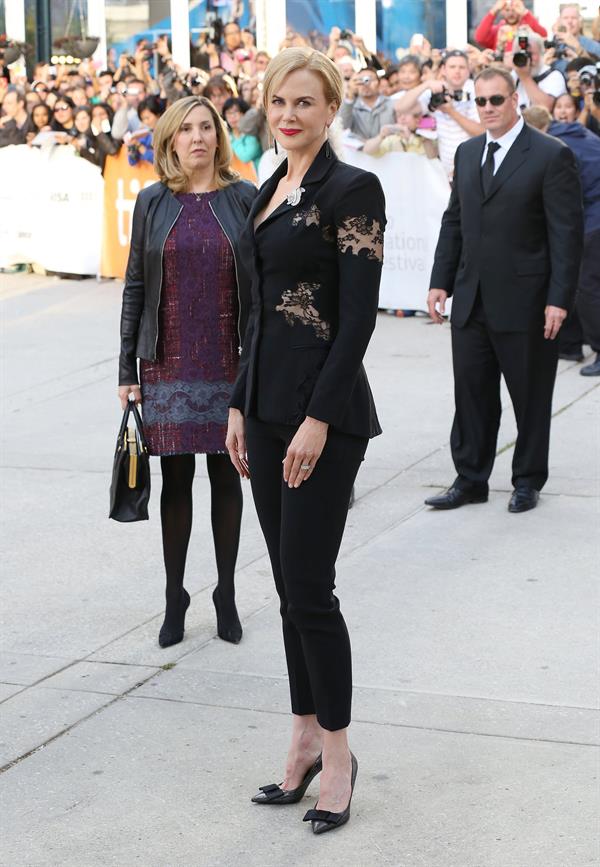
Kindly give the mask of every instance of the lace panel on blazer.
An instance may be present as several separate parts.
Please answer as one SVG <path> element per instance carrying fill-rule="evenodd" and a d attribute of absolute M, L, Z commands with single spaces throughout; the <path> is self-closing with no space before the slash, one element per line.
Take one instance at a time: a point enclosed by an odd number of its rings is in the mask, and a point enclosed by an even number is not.
<path fill-rule="evenodd" d="M 319 228 L 320 222 L 320 211 L 316 204 L 312 204 L 310 208 L 297 211 L 292 220 L 292 225 L 296 226 L 303 222 L 307 228 L 313 225 Z"/>
<path fill-rule="evenodd" d="M 366 258 L 373 261 L 383 262 L 383 233 L 381 225 L 377 219 L 370 220 L 364 215 L 353 217 L 347 217 L 337 229 L 337 240 L 338 250 L 343 253 L 349 252 L 357 256 L 362 250 L 366 250 Z"/>
<path fill-rule="evenodd" d="M 312 326 L 317 337 L 324 340 L 329 340 L 331 335 L 331 327 L 329 323 L 321 320 L 319 312 L 314 305 L 314 294 L 321 286 L 317 283 L 298 283 L 296 288 L 285 290 L 282 295 L 282 303 L 276 307 L 276 311 L 283 313 L 287 324 L 292 326 L 297 322 L 304 325 Z"/>

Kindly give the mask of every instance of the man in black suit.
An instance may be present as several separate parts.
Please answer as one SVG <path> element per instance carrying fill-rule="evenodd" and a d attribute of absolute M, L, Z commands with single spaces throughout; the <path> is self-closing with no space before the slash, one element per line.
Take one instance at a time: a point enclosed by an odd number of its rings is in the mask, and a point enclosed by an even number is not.
<path fill-rule="evenodd" d="M 518 99 L 510 72 L 491 66 L 476 76 L 476 103 L 487 134 L 465 141 L 457 150 L 452 195 L 443 219 L 436 251 L 428 299 L 429 314 L 434 321 L 442 323 L 446 299 L 452 295 L 452 346 L 455 387 L 455 416 L 451 434 L 451 448 L 458 478 L 444 494 L 427 499 L 425 503 L 441 510 L 488 501 L 488 481 L 494 462 L 501 413 L 500 377 L 503 373 L 514 408 L 518 431 L 512 466 L 513 491 L 508 511 L 519 512 L 534 508 L 547 477 L 552 395 L 558 359 L 557 335 L 571 305 L 577 283 L 583 236 L 582 196 L 575 160 L 569 147 L 525 125 L 518 112 Z"/>

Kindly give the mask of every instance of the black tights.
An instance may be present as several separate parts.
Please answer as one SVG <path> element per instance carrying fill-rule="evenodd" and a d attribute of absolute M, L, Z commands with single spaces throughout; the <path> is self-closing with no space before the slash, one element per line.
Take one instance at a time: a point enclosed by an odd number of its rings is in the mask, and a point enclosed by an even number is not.
<path fill-rule="evenodd" d="M 192 486 L 195 470 L 195 454 L 160 457 L 163 482 L 161 498 L 161 515 L 164 561 L 166 572 L 166 594 L 167 608 L 179 605 L 183 584 L 187 551 L 191 532 L 193 511 L 192 498 Z M 211 520 L 218 576 L 219 595 L 223 602 L 232 604 L 234 599 L 234 575 L 239 543 L 243 501 L 240 478 L 227 455 L 210 453 L 207 457 L 207 466 L 211 488 Z"/>

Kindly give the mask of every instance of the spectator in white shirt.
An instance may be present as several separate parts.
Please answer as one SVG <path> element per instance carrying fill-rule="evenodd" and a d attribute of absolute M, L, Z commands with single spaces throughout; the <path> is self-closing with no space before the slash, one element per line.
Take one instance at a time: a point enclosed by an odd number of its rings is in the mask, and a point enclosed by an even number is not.
<path fill-rule="evenodd" d="M 505 64 L 513 67 L 513 75 L 517 84 L 518 103 L 521 109 L 527 108 L 531 105 L 540 105 L 552 112 L 556 98 L 567 92 L 566 82 L 562 72 L 544 64 L 543 60 L 544 52 L 544 42 L 538 34 L 530 33 L 528 37 L 528 50 L 530 57 L 529 61 L 523 66 L 515 65 L 512 59 L 515 54 L 505 55 Z M 518 40 L 514 39 L 513 50 L 518 50 Z"/>
<path fill-rule="evenodd" d="M 455 152 L 459 144 L 471 137 L 484 133 L 474 101 L 474 86 L 470 74 L 468 59 L 464 52 L 457 50 L 450 50 L 443 55 L 440 69 L 441 79 L 423 82 L 395 100 L 396 111 L 409 112 L 418 101 L 424 109 L 428 104 L 437 124 L 439 157 L 449 177 L 453 171 Z M 444 95 L 446 101 L 438 107 L 430 104 L 433 94 Z"/>

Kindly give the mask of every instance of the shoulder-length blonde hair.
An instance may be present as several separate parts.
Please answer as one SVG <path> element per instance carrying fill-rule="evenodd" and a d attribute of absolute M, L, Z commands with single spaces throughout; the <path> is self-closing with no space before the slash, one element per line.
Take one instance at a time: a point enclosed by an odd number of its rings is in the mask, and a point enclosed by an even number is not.
<path fill-rule="evenodd" d="M 196 107 L 205 107 L 211 115 L 216 130 L 217 142 L 214 167 L 216 187 L 221 190 L 241 177 L 230 167 L 232 151 L 227 130 L 224 123 L 213 104 L 207 98 L 200 96 L 188 96 L 174 102 L 159 119 L 155 127 L 153 140 L 154 154 L 154 168 L 160 179 L 172 192 L 182 192 L 187 189 L 188 179 L 174 150 L 174 139 L 189 112 Z"/>
<path fill-rule="evenodd" d="M 343 81 L 340 71 L 334 62 L 320 51 L 306 47 L 291 47 L 283 50 L 268 63 L 263 81 L 263 108 L 267 111 L 273 94 L 289 74 L 302 68 L 315 73 L 321 78 L 323 86 L 326 103 L 335 103 L 338 109 L 343 102 Z"/>

